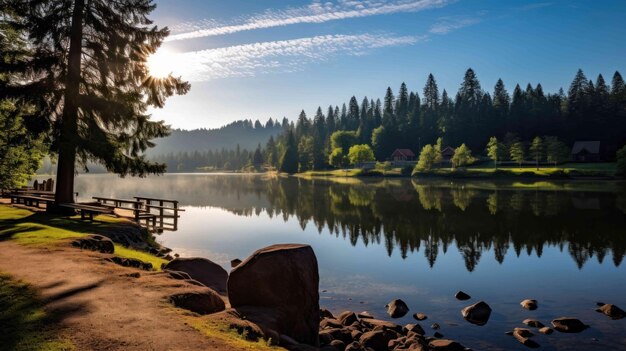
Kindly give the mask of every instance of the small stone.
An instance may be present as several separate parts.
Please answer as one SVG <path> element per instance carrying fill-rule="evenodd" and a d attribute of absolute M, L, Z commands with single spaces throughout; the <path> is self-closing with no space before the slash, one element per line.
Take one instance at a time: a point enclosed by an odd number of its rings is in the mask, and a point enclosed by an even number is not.
<path fill-rule="evenodd" d="M 434 350 L 435 351 L 464 351 L 465 349 L 466 348 L 457 342 L 452 340 L 442 339 L 436 339 L 430 341 L 429 344 L 430 349 Z"/>
<path fill-rule="evenodd" d="M 437 323 L 433 323 L 431 326 L 431 328 L 435 330 L 439 330 L 440 329 L 440 325 Z"/>
<path fill-rule="evenodd" d="M 456 293 L 455 296 L 457 299 L 463 301 L 468 300 L 472 297 L 471 296 L 462 291 L 460 291 Z"/>
<path fill-rule="evenodd" d="M 399 299 L 396 299 L 392 301 L 387 305 L 386 304 L 387 310 L 387 312 L 391 318 L 400 318 L 404 316 L 408 313 L 409 309 L 405 302 Z"/>
<path fill-rule="evenodd" d="M 552 334 L 553 333 L 553 329 L 552 329 L 548 327 L 543 327 L 538 330 L 538 331 L 543 334 L 548 335 Z"/>
<path fill-rule="evenodd" d="M 231 268 L 235 268 L 236 267 L 243 262 L 239 259 L 234 259 L 230 261 L 231 267 Z"/>
<path fill-rule="evenodd" d="M 612 304 L 604 304 L 603 306 L 595 310 L 599 312 L 603 313 L 609 317 L 614 320 L 622 319 L 622 318 L 626 317 L 626 312 L 617 306 L 616 306 Z"/>
<path fill-rule="evenodd" d="M 368 319 L 372 319 L 375 317 L 369 313 L 370 312 L 364 311 L 362 312 L 357 314 L 358 318 L 363 319 L 363 318 Z"/>
<path fill-rule="evenodd" d="M 346 347 L 345 343 L 343 341 L 339 340 L 332 340 L 329 345 L 335 347 L 335 349 L 343 351 Z"/>
<path fill-rule="evenodd" d="M 331 312 L 327 309 L 322 308 L 321 310 L 320 308 L 320 317 L 321 319 L 328 318 L 334 319 L 335 318 Z"/>
<path fill-rule="evenodd" d="M 422 321 L 428 318 L 426 314 L 420 313 L 415 313 L 414 315 L 413 313 L 413 318 L 419 321 Z"/>
<path fill-rule="evenodd" d="M 345 311 L 340 314 L 337 318 L 337 319 L 342 325 L 347 326 L 351 325 L 353 323 L 358 321 L 358 319 L 355 313 L 350 311 Z"/>
<path fill-rule="evenodd" d="M 406 334 L 410 333 L 408 332 L 413 332 L 419 334 L 419 335 L 423 335 L 426 333 L 425 332 L 422 327 L 418 324 L 408 324 L 403 328 L 403 332 Z"/>
<path fill-rule="evenodd" d="M 534 335 L 529 329 L 523 328 L 519 328 L 515 327 L 513 331 L 513 334 L 518 333 L 520 336 L 525 337 L 531 337 Z"/>
<path fill-rule="evenodd" d="M 581 332 L 590 326 L 586 325 L 579 320 L 575 318 L 567 317 L 562 317 L 556 319 L 551 322 L 553 326 L 557 331 L 565 333 L 577 333 Z"/>
<path fill-rule="evenodd" d="M 519 330 L 514 330 L 513 335 L 519 342 L 528 347 L 533 348 L 537 348 L 540 346 L 536 342 L 530 339 L 529 338 L 529 337 L 521 335 L 524 334 Z M 519 329 L 521 328 L 517 328 L 515 329 Z"/>
<path fill-rule="evenodd" d="M 525 319 L 522 323 L 530 327 L 539 328 L 545 327 L 544 326 L 544 324 L 539 321 L 535 319 Z"/>
<path fill-rule="evenodd" d="M 433 335 L 434 337 L 439 338 L 441 338 L 445 336 L 439 332 L 435 332 Z"/>
<path fill-rule="evenodd" d="M 463 317 L 469 322 L 480 326 L 484 325 L 488 322 L 492 310 L 488 304 L 483 301 L 480 301 L 475 304 L 468 306 L 461 311 Z"/>
<path fill-rule="evenodd" d="M 520 305 L 524 308 L 528 310 L 536 310 L 538 306 L 538 304 L 536 300 L 532 299 L 527 299 L 520 302 Z"/>

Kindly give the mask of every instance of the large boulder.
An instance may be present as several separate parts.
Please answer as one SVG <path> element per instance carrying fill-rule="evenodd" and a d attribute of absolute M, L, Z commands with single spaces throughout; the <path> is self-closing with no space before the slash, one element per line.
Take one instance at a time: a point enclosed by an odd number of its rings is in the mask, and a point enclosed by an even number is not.
<path fill-rule="evenodd" d="M 225 310 L 225 304 L 221 297 L 217 293 L 210 289 L 205 289 L 207 290 L 196 292 L 191 292 L 181 293 L 170 296 L 170 300 L 175 306 L 203 315 L 218 312 Z"/>
<path fill-rule="evenodd" d="M 469 322 L 480 326 L 485 325 L 488 321 L 490 317 L 491 311 L 492 311 L 489 305 L 483 301 L 480 301 L 475 304 L 468 306 L 462 310 L 462 316 Z"/>
<path fill-rule="evenodd" d="M 197 281 L 221 294 L 225 294 L 227 290 L 227 286 L 228 274 L 224 268 L 217 264 L 205 258 L 176 258 L 165 265 L 163 268 L 167 270 L 184 272 L 188 274 L 193 280 Z"/>
<path fill-rule="evenodd" d="M 228 281 L 228 295 L 231 306 L 239 311 L 247 318 L 266 328 L 270 328 L 290 337 L 301 343 L 317 345 L 320 316 L 319 307 L 319 277 L 317 260 L 312 248 L 308 245 L 294 244 L 283 244 L 271 246 L 258 250 L 231 271 Z"/>

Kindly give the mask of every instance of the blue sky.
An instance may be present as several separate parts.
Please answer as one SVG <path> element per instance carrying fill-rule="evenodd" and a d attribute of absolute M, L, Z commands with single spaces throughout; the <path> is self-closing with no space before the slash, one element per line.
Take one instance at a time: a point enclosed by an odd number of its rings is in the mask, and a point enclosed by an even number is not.
<path fill-rule="evenodd" d="M 153 110 L 153 118 L 164 120 L 175 128 L 215 128 L 238 119 L 296 118 L 302 108 L 311 116 L 318 106 L 339 105 L 355 94 L 360 102 L 364 96 L 381 99 L 388 85 L 396 92 L 403 81 L 410 90 L 421 92 L 428 74 L 432 72 L 441 88 L 455 95 L 466 68 L 471 67 L 476 71 L 484 90 L 491 91 L 498 78 L 502 78 L 510 93 L 516 84 L 541 83 L 547 92 L 556 92 L 560 87 L 567 88 L 579 67 L 593 80 L 601 72 L 609 82 L 616 69 L 626 75 L 626 0 L 581 1 L 443 0 L 337 0 L 321 1 L 231 0 L 227 1 L 183 0 L 156 0 L 157 7 L 152 17 L 157 25 L 170 27 L 172 34 L 152 63 L 157 70 L 179 74 L 191 82 L 192 88 L 188 95 L 170 98 L 163 109 Z"/>

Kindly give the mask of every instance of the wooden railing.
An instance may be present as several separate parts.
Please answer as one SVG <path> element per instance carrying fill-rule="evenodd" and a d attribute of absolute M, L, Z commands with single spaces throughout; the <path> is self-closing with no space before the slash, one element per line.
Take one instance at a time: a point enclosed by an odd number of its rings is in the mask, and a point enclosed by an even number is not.
<path fill-rule="evenodd" d="M 156 198 L 135 196 L 135 199 L 143 203 L 143 207 L 144 211 L 151 214 L 155 214 L 159 223 L 158 227 L 162 230 L 177 230 L 179 214 L 178 213 L 185 210 L 179 208 L 179 202 L 176 200 L 172 200 Z M 171 219 L 172 222 L 165 221 Z"/>

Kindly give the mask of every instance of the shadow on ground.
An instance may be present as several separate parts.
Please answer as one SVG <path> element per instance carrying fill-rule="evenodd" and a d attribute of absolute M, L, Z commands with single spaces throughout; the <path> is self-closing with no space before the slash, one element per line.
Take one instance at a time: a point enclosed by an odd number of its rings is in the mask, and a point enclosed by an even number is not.
<path fill-rule="evenodd" d="M 77 287 L 64 287 L 67 283 L 63 281 L 51 283 L 42 287 L 42 291 L 53 289 L 57 291 L 44 299 L 40 297 L 37 290 L 28 284 L 13 279 L 9 276 L 0 273 L 0 344 L 2 349 L 11 350 L 69 350 L 73 348 L 72 343 L 63 337 L 60 327 L 61 322 L 70 317 L 87 313 L 89 308 L 85 303 L 67 302 L 67 298 L 87 292 L 100 286 L 102 282 L 92 283 Z"/>

